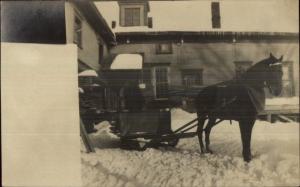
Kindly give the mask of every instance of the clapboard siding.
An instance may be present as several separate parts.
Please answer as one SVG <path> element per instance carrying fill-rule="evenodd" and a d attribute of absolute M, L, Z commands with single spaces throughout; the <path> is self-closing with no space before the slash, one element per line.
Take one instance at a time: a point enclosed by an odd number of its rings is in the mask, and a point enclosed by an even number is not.
<path fill-rule="evenodd" d="M 170 87 L 182 86 L 181 69 L 203 69 L 203 82 L 204 86 L 231 79 L 235 76 L 235 61 L 251 61 L 255 63 L 267 57 L 271 52 L 276 56 L 284 55 L 284 61 L 292 61 L 293 65 L 293 73 L 295 94 L 299 96 L 299 47 L 297 43 L 293 42 L 283 42 L 279 43 L 259 42 L 227 43 L 184 43 L 180 44 L 176 43 L 172 43 L 172 54 L 156 54 L 156 42 L 151 43 L 147 42 L 148 43 L 133 43 L 117 45 L 111 49 L 111 53 L 144 53 L 144 64 L 151 63 L 152 65 L 169 63 L 170 71 L 169 70 Z"/>

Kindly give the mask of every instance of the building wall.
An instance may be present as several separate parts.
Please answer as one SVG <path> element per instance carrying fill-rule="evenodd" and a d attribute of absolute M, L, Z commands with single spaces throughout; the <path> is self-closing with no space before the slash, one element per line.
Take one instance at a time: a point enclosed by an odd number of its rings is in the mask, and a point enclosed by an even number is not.
<path fill-rule="evenodd" d="M 103 57 L 104 57 L 108 54 L 108 50 L 107 46 L 103 40 L 102 37 L 97 34 L 85 19 L 83 15 L 78 11 L 74 5 L 68 2 L 67 1 L 65 5 L 66 25 L 66 33 L 67 43 L 75 43 L 73 42 L 74 32 L 74 26 L 75 16 L 77 16 L 81 19 L 82 25 L 82 46 L 80 49 L 78 46 L 78 60 L 82 62 L 86 65 L 90 67 L 95 70 L 99 70 L 101 68 L 101 64 L 99 64 L 99 43 L 103 45 Z"/>
<path fill-rule="evenodd" d="M 203 69 L 203 85 L 205 86 L 232 79 L 235 75 L 235 61 L 251 61 L 255 63 L 263 59 L 268 57 L 271 51 L 278 59 L 282 55 L 284 55 L 284 61 L 292 61 L 293 70 L 294 88 L 295 94 L 299 96 L 299 47 L 297 43 L 272 43 L 262 42 L 258 43 L 249 42 L 245 43 L 194 43 L 172 44 L 173 51 L 172 54 L 156 54 L 156 43 L 138 44 L 125 44 L 114 47 L 111 51 L 111 53 L 144 53 L 144 63 L 151 63 L 152 65 L 166 63 L 170 63 L 169 75 L 170 83 L 170 87 L 182 86 L 181 69 Z"/>

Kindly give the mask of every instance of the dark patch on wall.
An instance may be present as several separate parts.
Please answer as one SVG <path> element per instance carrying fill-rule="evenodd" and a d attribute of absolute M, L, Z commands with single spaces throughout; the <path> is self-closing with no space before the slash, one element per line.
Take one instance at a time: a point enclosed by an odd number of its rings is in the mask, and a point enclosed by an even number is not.
<path fill-rule="evenodd" d="M 1 1 L 1 41 L 4 42 L 34 43 L 64 44 L 66 43 L 65 8 L 64 9 L 65 1 Z"/>

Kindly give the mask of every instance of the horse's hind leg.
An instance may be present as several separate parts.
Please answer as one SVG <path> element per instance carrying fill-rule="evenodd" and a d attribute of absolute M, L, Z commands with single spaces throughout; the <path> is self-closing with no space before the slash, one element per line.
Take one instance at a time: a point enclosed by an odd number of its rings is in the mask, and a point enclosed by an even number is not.
<path fill-rule="evenodd" d="M 215 126 L 216 119 L 214 118 L 210 118 L 207 125 L 204 130 L 205 132 L 205 141 L 206 151 L 209 153 L 213 153 L 209 147 L 210 143 L 210 133 L 213 126 Z"/>
<path fill-rule="evenodd" d="M 197 130 L 198 138 L 200 146 L 200 149 L 202 154 L 205 153 L 204 148 L 203 139 L 202 141 L 203 127 L 205 122 L 205 118 L 201 116 L 202 117 L 199 117 L 200 115 L 198 114 L 198 125 Z"/>

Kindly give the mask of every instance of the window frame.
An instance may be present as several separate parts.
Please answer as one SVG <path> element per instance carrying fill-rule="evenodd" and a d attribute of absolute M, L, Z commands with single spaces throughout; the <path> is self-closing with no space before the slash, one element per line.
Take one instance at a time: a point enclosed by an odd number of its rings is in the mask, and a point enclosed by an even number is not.
<path fill-rule="evenodd" d="M 203 69 L 201 68 L 199 69 L 182 69 L 181 72 L 182 85 L 187 88 L 189 88 L 197 86 L 203 86 Z M 199 81 L 195 80 L 195 83 L 191 85 L 189 85 L 188 86 L 187 81 L 185 81 L 185 76 L 194 76 L 199 77 Z"/>
<path fill-rule="evenodd" d="M 249 60 L 240 60 L 238 61 L 234 61 L 235 67 L 235 77 L 238 78 L 244 73 L 253 65 L 253 61 Z M 239 64 L 245 64 L 243 65 L 248 64 L 245 66 L 249 66 L 242 72 L 238 72 L 237 70 L 238 70 L 237 68 Z"/>
<path fill-rule="evenodd" d="M 287 68 L 289 74 L 288 75 L 289 80 L 288 78 L 288 80 L 284 79 L 284 76 L 282 79 L 282 84 L 284 87 L 284 82 L 289 82 L 291 86 L 289 92 L 291 94 L 287 95 L 283 95 L 283 97 L 292 97 L 296 95 L 295 88 L 294 74 L 293 67 L 293 61 L 283 61 L 282 63 L 283 67 L 281 68 Z M 285 94 L 288 92 L 283 91 L 283 94 Z"/>
<path fill-rule="evenodd" d="M 127 7 L 125 8 L 124 9 L 124 26 L 127 27 L 136 26 L 140 26 L 141 22 L 141 9 L 138 7 Z M 128 11 L 130 10 L 134 11 L 132 13 L 132 19 L 131 21 L 133 22 L 128 22 L 128 18 L 127 17 L 129 13 L 130 12 L 126 12 Z M 137 23 L 135 23 L 135 19 L 134 17 L 136 16 L 138 18 Z M 137 13 L 138 13 L 138 15 L 134 15 Z M 133 10 L 137 10 L 136 12 Z"/>
<path fill-rule="evenodd" d="M 152 67 L 152 78 L 154 90 L 154 95 L 156 100 L 161 100 L 168 99 L 169 95 L 168 91 L 169 91 L 170 82 L 169 71 L 170 71 L 168 66 L 161 65 L 160 67 L 159 65 L 157 66 Z M 166 97 L 163 97 L 164 94 L 158 94 L 157 91 L 158 93 L 157 85 L 159 84 L 157 78 L 157 70 L 161 68 L 165 68 L 166 72 L 166 79 L 168 79 L 164 82 L 160 82 L 160 84 L 166 84 L 167 86 L 167 90 Z M 160 96 L 161 95 L 163 96 Z"/>
<path fill-rule="evenodd" d="M 140 10 L 140 24 L 138 25 L 134 25 L 137 26 L 144 26 L 146 24 L 145 17 L 146 16 L 144 10 L 145 12 L 145 8 L 144 5 L 134 4 L 130 5 L 120 5 L 119 20 L 120 26 L 127 27 L 133 27 L 131 26 L 127 26 L 126 24 L 125 13 L 125 9 L 128 8 L 139 8 Z"/>
<path fill-rule="evenodd" d="M 76 15 L 74 17 L 74 21 L 73 36 L 73 41 L 81 50 L 82 48 L 82 20 L 80 16 Z M 78 28 L 77 29 L 77 25 L 78 23 Z M 78 21 L 80 22 L 77 23 L 77 21 Z"/>

